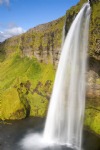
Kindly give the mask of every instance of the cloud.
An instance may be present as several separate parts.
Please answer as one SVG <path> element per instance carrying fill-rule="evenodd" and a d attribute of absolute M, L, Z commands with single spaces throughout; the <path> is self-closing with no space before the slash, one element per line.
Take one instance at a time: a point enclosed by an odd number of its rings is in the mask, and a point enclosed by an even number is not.
<path fill-rule="evenodd" d="M 2 42 L 8 38 L 21 34 L 25 32 L 25 30 L 23 28 L 19 27 L 14 27 L 6 29 L 4 31 L 0 31 L 0 42 Z"/>
<path fill-rule="evenodd" d="M 7 28 L 11 28 L 18 27 L 14 22 L 11 22 L 7 24 Z"/>
<path fill-rule="evenodd" d="M 8 6 L 9 6 L 10 2 L 10 0 L 0 0 L 0 5 L 5 4 Z"/>

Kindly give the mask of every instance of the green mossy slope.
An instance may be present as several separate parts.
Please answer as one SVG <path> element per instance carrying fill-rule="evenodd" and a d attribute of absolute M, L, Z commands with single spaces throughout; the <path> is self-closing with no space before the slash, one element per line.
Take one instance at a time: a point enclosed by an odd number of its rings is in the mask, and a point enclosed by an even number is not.
<path fill-rule="evenodd" d="M 94 99 L 87 99 L 86 104 L 85 120 L 85 126 L 96 133 L 100 135 L 100 99 L 98 98 L 99 99 L 96 98 Z"/>
<path fill-rule="evenodd" d="M 53 83 L 55 71 L 53 66 L 49 64 L 48 65 L 41 63 L 39 63 L 35 58 L 29 59 L 31 58 L 25 57 L 21 58 L 19 54 L 16 54 L 11 57 L 6 58 L 6 60 L 1 63 L 0 64 L 0 81 L 1 109 L 1 119 L 21 119 L 26 117 L 30 115 L 33 116 L 44 116 L 46 113 L 47 108 L 48 100 L 50 97 L 51 90 L 52 86 L 52 81 Z"/>
<path fill-rule="evenodd" d="M 22 104 L 21 102 L 20 104 L 20 99 L 17 91 L 15 90 L 17 89 L 11 88 L 3 92 L 1 98 L 2 98 L 1 105 L 2 105 L 1 110 L 1 119 L 20 119 L 25 118 L 26 114 L 26 111 L 23 105 Z"/>

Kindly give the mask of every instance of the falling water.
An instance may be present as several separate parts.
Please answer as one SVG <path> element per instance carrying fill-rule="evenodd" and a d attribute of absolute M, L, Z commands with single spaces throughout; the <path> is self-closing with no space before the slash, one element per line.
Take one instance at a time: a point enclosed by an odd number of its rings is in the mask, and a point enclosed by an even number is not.
<path fill-rule="evenodd" d="M 89 27 L 90 13 L 91 11 L 90 6 L 87 2 L 82 8 L 78 14 L 73 22 L 65 40 L 64 46 L 63 47 L 62 52 L 57 71 L 52 95 L 50 102 L 47 118 L 43 136 L 45 142 L 55 143 L 63 145 L 63 144 L 73 148 L 79 149 L 80 150 L 81 149 L 82 133 L 83 121 L 84 117 L 85 101 L 85 81 L 86 65 L 86 61 L 88 42 L 88 33 Z"/>

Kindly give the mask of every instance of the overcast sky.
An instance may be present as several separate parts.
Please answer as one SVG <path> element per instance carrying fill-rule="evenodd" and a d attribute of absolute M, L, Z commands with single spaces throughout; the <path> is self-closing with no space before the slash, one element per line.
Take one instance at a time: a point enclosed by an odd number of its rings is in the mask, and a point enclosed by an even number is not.
<path fill-rule="evenodd" d="M 1 42 L 10 37 L 20 34 L 37 25 L 45 23 L 56 19 L 64 15 L 65 14 L 67 9 L 76 4 L 80 0 L 0 0 L 0 42 Z"/>

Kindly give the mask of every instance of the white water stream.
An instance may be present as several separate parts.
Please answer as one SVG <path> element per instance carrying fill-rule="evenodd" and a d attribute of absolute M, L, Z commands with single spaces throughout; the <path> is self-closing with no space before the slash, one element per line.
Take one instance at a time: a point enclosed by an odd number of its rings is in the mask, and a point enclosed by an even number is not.
<path fill-rule="evenodd" d="M 87 2 L 82 8 L 76 17 L 72 24 L 65 40 L 64 46 L 63 46 L 60 60 L 59 62 L 52 94 L 51 98 L 45 126 L 43 137 L 44 141 L 48 143 L 55 143 L 59 144 L 66 145 L 73 148 L 81 149 L 82 133 L 84 115 L 85 103 L 85 80 L 86 66 L 86 62 L 88 43 L 88 34 L 89 26 L 90 14 L 91 10 L 90 6 Z"/>
<path fill-rule="evenodd" d="M 59 147 L 62 145 L 69 147 L 74 149 L 81 150 L 83 121 L 84 120 L 85 98 L 85 82 L 86 66 L 87 58 L 88 40 L 89 22 L 90 18 L 91 10 L 89 3 L 86 3 L 82 8 L 76 17 L 71 26 L 64 43 L 62 50 L 61 57 L 59 62 L 52 94 L 49 107 L 45 126 L 43 134 L 37 133 L 30 133 L 26 135 L 26 136 L 19 144 L 23 150 L 43 150 L 51 146 L 51 150 L 52 148 L 52 144 L 54 145 L 58 145 Z"/>

